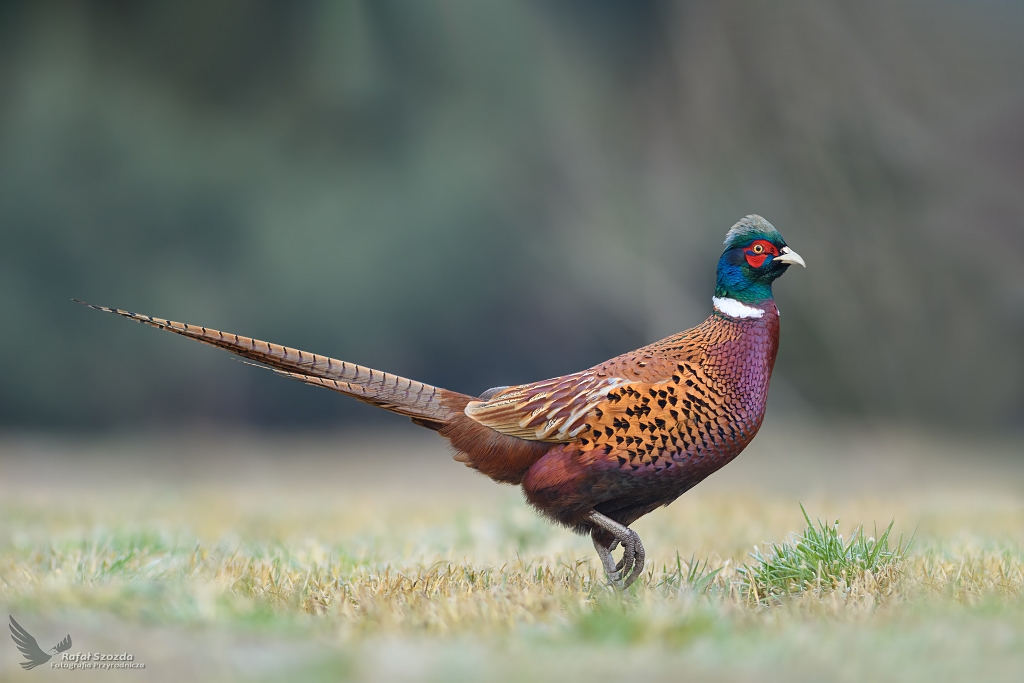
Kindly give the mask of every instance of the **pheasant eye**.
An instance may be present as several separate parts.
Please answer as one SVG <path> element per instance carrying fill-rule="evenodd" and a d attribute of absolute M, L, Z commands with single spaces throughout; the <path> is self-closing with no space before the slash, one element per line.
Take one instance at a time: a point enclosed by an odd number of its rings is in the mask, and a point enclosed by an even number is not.
<path fill-rule="evenodd" d="M 764 251 L 764 246 L 761 244 L 755 244 L 753 248 L 753 252 L 756 254 L 762 254 Z"/>

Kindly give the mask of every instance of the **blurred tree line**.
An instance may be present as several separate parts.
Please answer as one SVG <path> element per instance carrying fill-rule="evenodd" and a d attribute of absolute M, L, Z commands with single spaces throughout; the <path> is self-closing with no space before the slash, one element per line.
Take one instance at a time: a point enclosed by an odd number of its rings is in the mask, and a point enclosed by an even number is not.
<path fill-rule="evenodd" d="M 467 392 L 574 371 L 696 323 L 708 315 L 721 239 L 735 219 L 756 211 L 771 220 L 810 264 L 775 287 L 783 316 L 783 338 L 774 387 L 776 404 L 825 413 L 988 427 L 1024 424 L 1024 44 L 1024 5 L 996 0 L 927 2 L 801 0 L 719 2 L 265 2 L 5 3 L 0 8 L 0 424 L 8 428 L 94 428 L 201 423 L 317 427 L 372 415 L 367 407 L 230 362 L 226 354 L 72 305 L 70 296 L 294 345 Z"/>

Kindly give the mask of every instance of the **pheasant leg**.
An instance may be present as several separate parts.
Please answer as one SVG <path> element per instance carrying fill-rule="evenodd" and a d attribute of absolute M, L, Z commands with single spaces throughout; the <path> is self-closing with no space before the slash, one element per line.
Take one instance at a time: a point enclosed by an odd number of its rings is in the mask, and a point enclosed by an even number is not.
<path fill-rule="evenodd" d="M 598 512 L 592 511 L 587 519 L 599 528 L 611 533 L 614 539 L 610 545 L 604 546 L 598 539 L 598 534 L 596 530 L 592 538 L 607 575 L 610 584 L 618 590 L 625 590 L 636 580 L 643 571 L 645 560 L 645 553 L 642 542 L 636 532 Z M 623 547 L 623 557 L 616 564 L 611 553 L 620 542 Z"/>
<path fill-rule="evenodd" d="M 621 562 L 617 565 L 612 553 L 619 543 L 617 540 L 613 540 L 610 546 L 605 547 L 598 538 L 599 533 L 596 529 L 592 536 L 594 546 L 600 558 L 609 582 L 614 583 L 620 579 Z"/>

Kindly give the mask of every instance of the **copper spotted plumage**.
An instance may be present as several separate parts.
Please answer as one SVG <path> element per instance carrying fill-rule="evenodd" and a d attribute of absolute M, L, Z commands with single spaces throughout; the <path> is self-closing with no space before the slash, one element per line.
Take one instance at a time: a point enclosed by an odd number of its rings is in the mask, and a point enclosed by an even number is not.
<path fill-rule="evenodd" d="M 779 342 L 779 319 L 771 284 L 793 264 L 805 265 L 770 223 L 755 214 L 742 219 L 729 230 L 718 266 L 712 314 L 700 325 L 580 372 L 529 384 L 491 389 L 474 397 L 339 360 L 233 334 L 106 307 L 91 306 L 227 350 L 290 378 L 332 389 L 405 416 L 448 439 L 456 452 L 455 458 L 498 482 L 521 485 L 528 502 L 550 519 L 591 536 L 611 584 L 624 590 L 643 572 L 645 557 L 642 543 L 629 524 L 673 500 L 737 456 L 755 436 L 763 420 L 769 384 Z M 617 563 L 611 554 L 621 544 L 623 555 Z"/>

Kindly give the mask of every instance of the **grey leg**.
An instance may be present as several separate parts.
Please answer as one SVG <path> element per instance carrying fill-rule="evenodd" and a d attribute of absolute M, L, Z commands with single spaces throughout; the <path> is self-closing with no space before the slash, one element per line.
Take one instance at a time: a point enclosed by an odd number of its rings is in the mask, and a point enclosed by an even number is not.
<path fill-rule="evenodd" d="M 601 559 L 610 583 L 619 590 L 625 590 L 637 579 L 644 569 L 645 555 L 642 543 L 636 532 L 598 512 L 594 511 L 588 515 L 588 520 L 600 528 L 612 534 L 615 540 L 607 548 L 597 541 L 597 533 L 593 535 L 594 544 Z M 623 556 L 619 562 L 615 564 L 611 552 L 620 542 L 623 547 Z"/>
<path fill-rule="evenodd" d="M 612 547 L 606 547 L 597 539 L 597 535 L 596 531 L 592 536 L 593 543 L 598 553 L 607 576 L 610 582 L 614 583 L 620 581 L 620 574 L 615 561 L 612 555 Z M 618 545 L 618 540 L 611 543 L 616 546 Z"/>

